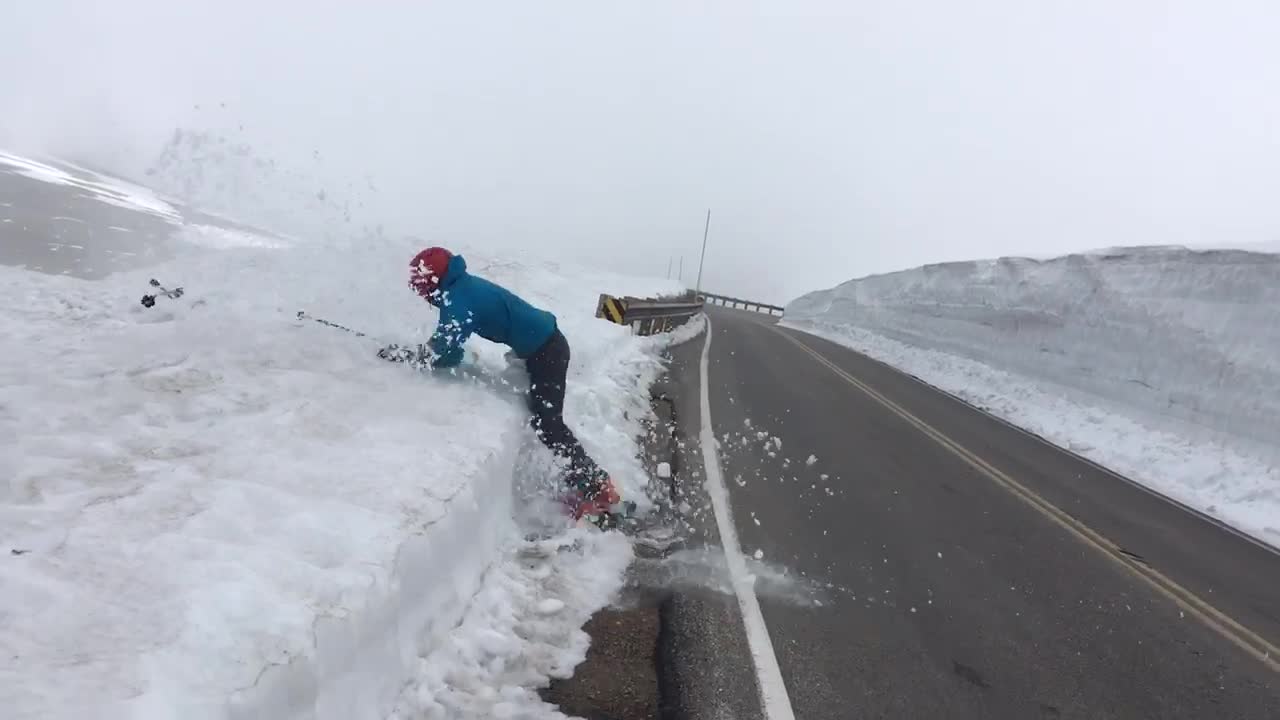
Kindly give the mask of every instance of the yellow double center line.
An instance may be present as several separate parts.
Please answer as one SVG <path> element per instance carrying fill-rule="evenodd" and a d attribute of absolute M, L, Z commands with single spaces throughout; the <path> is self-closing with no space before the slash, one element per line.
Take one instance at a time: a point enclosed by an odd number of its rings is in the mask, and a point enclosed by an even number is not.
<path fill-rule="evenodd" d="M 1280 673 L 1280 648 L 1244 626 L 1162 573 L 1125 553 L 1118 545 L 1077 520 L 1039 495 L 877 391 L 851 375 L 796 338 L 774 327 L 774 330 L 866 395 L 907 422 L 967 464 L 1085 543 L 1089 545 L 1175 603 L 1182 611 L 1195 617 L 1212 630 L 1259 660 L 1271 670 Z"/>

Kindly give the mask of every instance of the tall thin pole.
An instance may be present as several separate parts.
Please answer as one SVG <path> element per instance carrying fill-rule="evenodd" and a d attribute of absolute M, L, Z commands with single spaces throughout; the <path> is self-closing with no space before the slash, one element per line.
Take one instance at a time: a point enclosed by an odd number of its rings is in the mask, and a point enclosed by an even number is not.
<path fill-rule="evenodd" d="M 682 282 L 683 274 L 683 256 L 680 256 L 679 262 L 678 281 Z"/>
<path fill-rule="evenodd" d="M 709 224 L 711 211 L 708 208 L 706 219 L 706 223 L 704 229 L 704 238 L 702 246 L 697 283 L 695 288 L 695 292 L 700 292 L 703 263 L 705 259 L 705 254 L 707 241 L 707 237 L 709 232 Z"/>
<path fill-rule="evenodd" d="M 674 258 L 671 256 L 669 256 L 668 269 L 667 267 L 666 278 L 670 280 L 670 275 Z"/>

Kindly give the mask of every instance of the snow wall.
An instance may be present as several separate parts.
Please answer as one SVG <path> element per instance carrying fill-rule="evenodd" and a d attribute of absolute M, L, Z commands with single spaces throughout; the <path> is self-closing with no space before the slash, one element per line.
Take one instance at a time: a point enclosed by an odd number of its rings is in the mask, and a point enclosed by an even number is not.
<path fill-rule="evenodd" d="M 1130 415 L 1159 422 L 1174 419 L 1184 431 L 1226 442 L 1243 442 L 1275 459 L 1280 421 L 1280 255 L 1230 250 L 1195 251 L 1177 247 L 1140 247 L 1072 255 L 1046 260 L 1015 258 L 941 264 L 858 279 L 795 299 L 785 310 L 786 323 L 822 330 L 861 329 L 910 345 L 950 353 L 1024 376 L 1090 403 L 1122 408 Z"/>
<path fill-rule="evenodd" d="M 427 376 L 375 358 L 383 342 L 423 342 L 437 315 L 406 287 L 406 269 L 417 242 L 371 238 L 312 244 L 185 222 L 173 211 L 175 257 L 161 265 L 92 281 L 0 266 L 0 325 L 7 347 L 0 359 L 0 702 L 4 718 L 292 718 L 559 717 L 535 695 L 548 677 L 569 675 L 588 645 L 580 625 L 620 586 L 631 549 L 617 534 L 589 534 L 538 570 L 513 558 L 523 541 L 519 515 L 536 504 L 539 479 L 555 483 L 548 455 L 532 436 L 521 390 L 501 347 L 474 339 L 466 364 L 479 375 Z M 638 279 L 524 257 L 492 258 L 464 247 L 472 272 L 504 284 L 556 314 L 574 349 L 565 417 L 628 497 L 645 502 L 636 440 L 649 410 L 647 387 L 662 372 L 665 337 L 635 337 L 625 328 L 592 318 L 599 292 L 645 296 L 681 289 L 670 281 Z M 51 193 L 97 191 L 27 164 L 19 167 Z M 186 293 L 147 309 L 138 303 L 153 277 Z M 361 330 L 365 338 L 295 317 L 298 309 Z M 112 191 L 103 202 L 133 197 Z"/>

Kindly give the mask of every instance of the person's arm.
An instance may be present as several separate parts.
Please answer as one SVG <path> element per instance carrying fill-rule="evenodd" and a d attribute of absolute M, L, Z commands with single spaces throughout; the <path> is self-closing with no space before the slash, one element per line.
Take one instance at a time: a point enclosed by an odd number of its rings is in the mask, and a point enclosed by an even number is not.
<path fill-rule="evenodd" d="M 447 368 L 456 367 L 464 357 L 463 346 L 474 330 L 469 312 L 466 317 L 461 317 L 442 307 L 439 323 L 428 344 L 432 354 L 431 368 Z"/>

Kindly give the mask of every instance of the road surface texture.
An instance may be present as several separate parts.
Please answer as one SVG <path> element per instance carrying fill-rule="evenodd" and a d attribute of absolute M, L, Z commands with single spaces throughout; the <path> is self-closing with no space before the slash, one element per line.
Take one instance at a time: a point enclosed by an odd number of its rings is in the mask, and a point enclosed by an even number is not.
<path fill-rule="evenodd" d="M 761 717 L 755 676 L 736 598 L 727 591 L 720 537 L 702 484 L 705 465 L 698 440 L 700 404 L 699 365 L 703 344 L 695 339 L 671 349 L 671 372 L 652 389 L 655 417 L 646 441 L 646 464 L 657 479 L 656 463 L 668 462 L 675 476 L 662 491 L 674 495 L 675 512 L 663 511 L 647 522 L 672 530 L 677 541 L 656 549 L 637 538 L 636 555 L 618 606 L 599 612 L 585 628 L 593 639 L 586 661 L 575 669 L 573 678 L 554 681 L 543 697 L 569 715 L 594 720 L 636 720 L 696 718 L 755 720 Z"/>
<path fill-rule="evenodd" d="M 833 343 L 777 326 L 768 316 L 713 308 L 708 387 L 712 422 L 741 549 L 824 589 L 820 607 L 759 594 L 759 603 L 795 718 L 1280 718 L 1280 554 L 989 416 L 904 374 Z M 674 615 L 695 631 L 667 638 L 668 671 L 683 679 L 687 692 L 729 692 L 739 700 L 757 690 L 745 679 L 726 689 L 689 657 L 707 656 L 708 626 L 717 626 L 731 646 L 720 656 L 729 674 L 752 666 L 728 604 Z M 716 718 L 723 709 L 706 703 L 681 715 Z M 688 381 L 692 363 L 677 356 L 672 372 Z M 682 426 L 699 421 L 693 410 L 681 410 Z M 740 716 L 759 716 L 758 704 Z"/>

